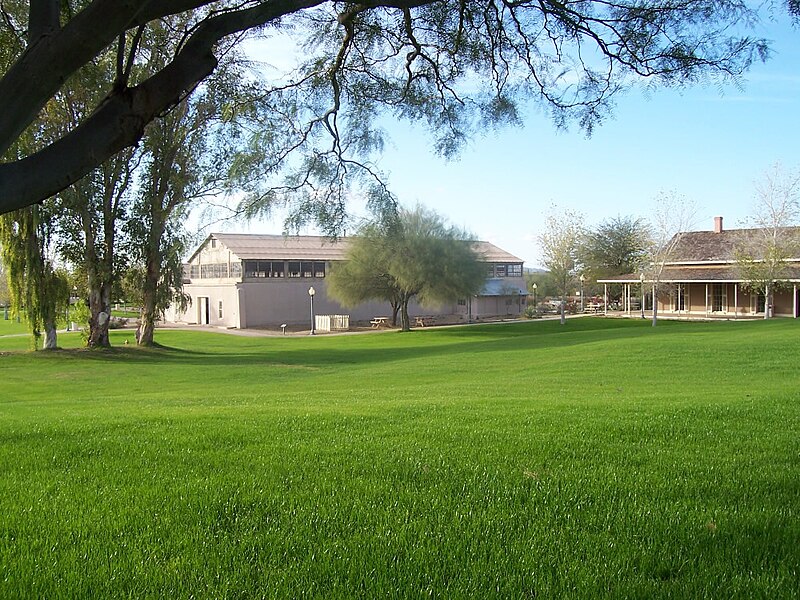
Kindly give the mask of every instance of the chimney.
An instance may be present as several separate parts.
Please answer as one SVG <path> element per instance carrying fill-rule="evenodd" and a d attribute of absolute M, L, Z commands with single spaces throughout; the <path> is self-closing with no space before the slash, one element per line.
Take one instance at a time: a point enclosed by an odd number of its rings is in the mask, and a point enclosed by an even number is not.
<path fill-rule="evenodd" d="M 714 217 L 714 233 L 722 233 L 723 231 L 723 217 L 721 216 L 716 216 L 718 217 Z"/>

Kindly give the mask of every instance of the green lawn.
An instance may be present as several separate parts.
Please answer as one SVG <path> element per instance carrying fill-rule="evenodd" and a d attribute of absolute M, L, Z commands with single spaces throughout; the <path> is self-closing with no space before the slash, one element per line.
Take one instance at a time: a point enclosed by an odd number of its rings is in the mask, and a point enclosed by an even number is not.
<path fill-rule="evenodd" d="M 158 332 L 161 349 L 145 350 L 120 346 L 133 332 L 112 332 L 114 351 L 12 352 L 27 347 L 25 338 L 0 338 L 0 382 L 0 597 L 5 598 L 407 598 L 796 598 L 800 583 L 800 323 L 788 320 L 742 323 L 661 323 L 655 330 L 642 321 L 583 318 L 559 326 L 555 321 L 347 336 L 247 338 L 200 332 Z M 59 336 L 62 346 L 79 345 L 79 335 Z"/>

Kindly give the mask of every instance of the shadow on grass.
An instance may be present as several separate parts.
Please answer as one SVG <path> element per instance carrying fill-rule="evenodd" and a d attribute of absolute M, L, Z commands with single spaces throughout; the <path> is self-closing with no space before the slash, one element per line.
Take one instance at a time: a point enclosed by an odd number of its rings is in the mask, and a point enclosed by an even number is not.
<path fill-rule="evenodd" d="M 277 364 L 323 367 L 328 365 L 357 364 L 374 364 L 481 353 L 530 351 L 576 347 L 610 341 L 646 339 L 654 341 L 676 334 L 708 333 L 753 327 L 754 323 L 712 323 L 663 321 L 654 329 L 649 320 L 592 318 L 569 319 L 563 327 L 557 320 L 488 324 L 418 330 L 406 333 L 354 336 L 320 336 L 315 338 L 237 337 L 222 333 L 194 331 L 163 331 L 158 334 L 167 344 L 145 348 L 118 345 L 108 349 L 79 349 L 30 354 L 40 359 L 109 362 L 136 364 L 219 366 L 235 366 Z"/>

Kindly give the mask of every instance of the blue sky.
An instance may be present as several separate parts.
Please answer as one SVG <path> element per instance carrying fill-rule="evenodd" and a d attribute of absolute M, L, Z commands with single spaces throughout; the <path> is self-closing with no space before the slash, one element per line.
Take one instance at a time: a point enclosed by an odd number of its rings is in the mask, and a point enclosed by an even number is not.
<path fill-rule="evenodd" d="M 596 129 L 590 139 L 576 128 L 558 132 L 547 116 L 531 109 L 522 128 L 501 130 L 473 140 L 457 160 L 448 162 L 434 155 L 424 128 L 405 125 L 389 132 L 391 140 L 378 164 L 388 174 L 392 189 L 406 207 L 420 203 L 439 212 L 454 223 L 524 259 L 527 266 L 539 266 L 540 256 L 536 239 L 553 204 L 583 213 L 589 226 L 618 215 L 651 217 L 658 193 L 673 191 L 690 199 L 697 205 L 697 229 L 711 229 L 713 216 L 723 215 L 727 229 L 742 224 L 752 209 L 754 183 L 778 161 L 787 169 L 800 168 L 800 31 L 783 21 L 765 26 L 761 35 L 773 41 L 774 56 L 766 63 L 754 64 L 741 87 L 695 87 L 682 90 L 660 89 L 647 94 L 635 89 L 618 98 L 613 118 Z M 249 224 L 245 230 L 279 234 L 283 225 L 280 215 L 272 221 Z"/>

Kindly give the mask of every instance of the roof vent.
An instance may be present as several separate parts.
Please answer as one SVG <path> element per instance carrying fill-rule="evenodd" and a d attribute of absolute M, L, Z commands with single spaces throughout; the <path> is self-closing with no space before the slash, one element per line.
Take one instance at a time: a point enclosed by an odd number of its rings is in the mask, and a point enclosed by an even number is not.
<path fill-rule="evenodd" d="M 714 233 L 722 233 L 723 231 L 723 217 L 721 216 L 716 216 L 718 217 L 714 217 Z"/>

